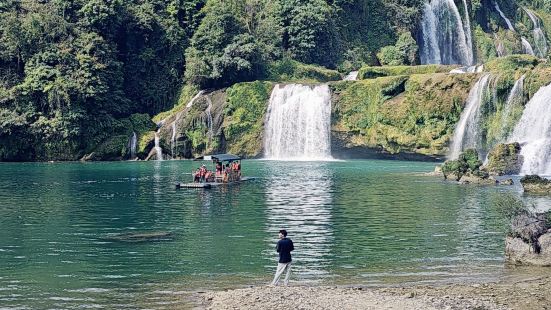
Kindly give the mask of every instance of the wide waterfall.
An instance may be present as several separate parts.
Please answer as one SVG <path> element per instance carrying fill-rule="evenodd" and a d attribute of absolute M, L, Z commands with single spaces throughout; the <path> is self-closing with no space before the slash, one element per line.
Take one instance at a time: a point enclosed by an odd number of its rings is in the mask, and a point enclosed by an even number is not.
<path fill-rule="evenodd" d="M 480 108 L 483 101 L 484 103 L 485 96 L 488 92 L 489 87 L 490 75 L 486 74 L 480 78 L 471 90 L 464 110 L 461 115 L 460 120 L 456 127 L 450 149 L 449 158 L 454 159 L 458 158 L 459 154 L 463 151 L 469 148 L 474 148 L 478 150 L 482 150 L 482 144 L 480 132 Z"/>
<path fill-rule="evenodd" d="M 533 24 L 533 35 L 536 49 L 535 52 L 538 57 L 543 58 L 547 55 L 548 49 L 548 45 L 547 40 L 545 34 L 542 29 L 540 19 L 531 11 L 525 8 L 525 11 L 530 18 Z"/>
<path fill-rule="evenodd" d="M 455 64 L 472 65 L 474 61 L 471 32 L 470 27 L 470 20 L 464 26 L 461 16 L 453 0 L 434 0 L 429 3 L 425 3 L 423 17 L 421 26 L 422 30 L 422 37 L 420 41 L 420 56 L 422 64 Z M 465 2 L 465 17 L 468 21 L 468 9 Z"/>
<path fill-rule="evenodd" d="M 329 87 L 325 85 L 311 86 L 295 84 L 283 85 L 277 84 L 271 94 L 265 127 L 264 146 L 265 157 L 269 159 L 292 160 L 326 160 L 331 159 L 331 140 L 330 136 L 331 114 L 331 95 Z"/>
<path fill-rule="evenodd" d="M 521 143 L 522 147 L 521 154 L 524 160 L 521 173 L 526 174 L 534 174 L 551 175 L 551 103 L 551 84 L 541 88 L 533 97 L 526 106 L 520 120 L 517 124 L 509 141 Z"/>

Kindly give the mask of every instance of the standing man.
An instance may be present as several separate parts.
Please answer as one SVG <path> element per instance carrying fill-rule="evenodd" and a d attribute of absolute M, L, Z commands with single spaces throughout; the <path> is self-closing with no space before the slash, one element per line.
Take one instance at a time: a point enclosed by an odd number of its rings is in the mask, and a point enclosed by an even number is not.
<path fill-rule="evenodd" d="M 284 280 L 284 284 L 288 285 L 290 275 L 291 263 L 292 262 L 291 253 L 294 249 L 293 243 L 291 239 L 287 238 L 287 230 L 279 230 L 279 240 L 276 247 L 276 250 L 279 254 L 279 261 L 274 279 L 271 285 L 277 285 L 282 274 L 286 271 L 286 275 Z"/>

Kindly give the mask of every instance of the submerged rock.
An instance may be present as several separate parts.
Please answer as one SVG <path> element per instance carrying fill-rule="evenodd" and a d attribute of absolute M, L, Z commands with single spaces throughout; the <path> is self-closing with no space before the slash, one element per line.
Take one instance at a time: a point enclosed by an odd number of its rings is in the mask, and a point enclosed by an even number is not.
<path fill-rule="evenodd" d="M 491 150 L 488 156 L 488 162 L 486 167 L 489 173 L 495 175 L 505 175 L 518 174 L 522 166 L 522 156 L 520 156 L 521 147 L 520 144 L 515 142 L 516 143 L 504 144 L 499 144 Z"/>
<path fill-rule="evenodd" d="M 502 185 L 511 186 L 509 185 L 514 185 L 514 181 L 511 179 L 507 179 L 499 181 L 499 184 Z"/>
<path fill-rule="evenodd" d="M 117 234 L 107 236 L 101 239 L 108 241 L 125 242 L 135 243 L 136 242 L 145 242 L 164 241 L 173 240 L 174 236 L 173 232 L 166 232 L 160 231 L 162 232 L 145 232 L 147 233 L 139 232 L 133 232 Z"/>
<path fill-rule="evenodd" d="M 520 181 L 524 189 L 524 192 L 528 193 L 543 194 L 551 194 L 551 181 L 547 179 L 541 177 L 537 175 L 530 175 L 523 177 Z"/>

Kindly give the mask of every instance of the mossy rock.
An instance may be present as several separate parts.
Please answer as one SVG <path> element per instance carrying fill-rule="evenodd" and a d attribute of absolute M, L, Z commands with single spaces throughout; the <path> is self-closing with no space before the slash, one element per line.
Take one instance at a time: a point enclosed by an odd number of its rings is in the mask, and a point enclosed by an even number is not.
<path fill-rule="evenodd" d="M 342 78 L 341 74 L 337 71 L 328 69 L 323 67 L 309 64 L 305 64 L 285 57 L 283 60 L 277 61 L 270 64 L 268 70 L 268 80 L 278 82 L 292 82 L 311 83 L 335 81 L 341 80 Z"/>
<path fill-rule="evenodd" d="M 511 55 L 506 57 L 496 58 L 485 64 L 485 70 L 492 72 L 497 72 L 514 71 L 522 68 L 529 69 L 533 69 L 539 64 L 539 60 L 535 57 L 530 55 Z"/>
<path fill-rule="evenodd" d="M 123 135 L 118 135 L 110 138 L 98 146 L 95 151 L 86 158 L 88 160 L 109 161 L 107 160 L 121 160 L 127 157 L 129 152 L 128 148 L 129 136 Z"/>
<path fill-rule="evenodd" d="M 147 132 L 141 133 L 138 138 L 137 155 L 139 158 L 144 159 L 148 154 L 150 150 L 154 145 L 155 137 L 155 131 L 149 131 Z"/>
<path fill-rule="evenodd" d="M 500 175 L 505 175 L 518 174 L 522 166 L 522 160 L 520 156 L 521 147 L 519 143 L 511 143 L 509 144 L 498 144 L 492 149 L 488 155 L 488 160 L 487 169 L 491 174 Z"/>
<path fill-rule="evenodd" d="M 256 81 L 256 82 L 236 84 L 227 90 L 227 99 L 228 103 L 224 111 L 225 117 L 223 125 L 223 130 L 228 152 L 246 157 L 257 157 L 261 154 L 263 146 L 264 121 L 270 95 L 274 86 L 272 83 Z"/>
<path fill-rule="evenodd" d="M 449 160 L 445 162 L 442 166 L 442 172 L 445 179 L 453 179 L 459 182 L 463 176 L 467 175 L 471 177 L 476 177 L 484 179 L 489 176 L 486 171 L 480 170 L 482 163 L 479 159 L 478 152 L 474 149 L 467 149 L 466 151 L 460 154 L 457 160 Z"/>
<path fill-rule="evenodd" d="M 420 65 L 418 66 L 381 66 L 375 67 L 371 66 L 363 67 L 359 70 L 358 77 L 359 80 L 368 79 L 372 79 L 381 77 L 396 76 L 418 74 L 446 73 L 448 73 L 459 66 L 435 65 Z"/>
<path fill-rule="evenodd" d="M 537 175 L 529 175 L 524 177 L 520 181 L 524 189 L 524 192 L 528 193 L 541 194 L 551 194 L 551 181 L 547 179 L 541 177 Z"/>

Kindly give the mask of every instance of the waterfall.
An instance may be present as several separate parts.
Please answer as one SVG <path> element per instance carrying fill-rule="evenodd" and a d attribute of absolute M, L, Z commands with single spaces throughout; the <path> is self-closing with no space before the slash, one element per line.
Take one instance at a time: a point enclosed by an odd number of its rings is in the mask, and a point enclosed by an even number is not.
<path fill-rule="evenodd" d="M 212 110 L 212 102 L 211 100 L 208 96 L 206 97 L 208 105 L 206 110 L 205 111 L 207 117 L 206 120 L 207 125 L 208 129 L 208 142 L 210 146 L 213 136 L 213 120 L 211 112 Z"/>
<path fill-rule="evenodd" d="M 548 45 L 546 37 L 541 27 L 541 23 L 539 18 L 531 11 L 527 9 L 524 9 L 530 18 L 533 24 L 533 34 L 536 50 L 536 55 L 541 58 L 543 58 L 547 55 L 548 49 Z"/>
<path fill-rule="evenodd" d="M 504 13 L 500 8 L 499 4 L 496 2 L 494 2 L 494 6 L 497 11 L 498 11 L 499 15 L 503 18 L 507 25 L 509 30 L 516 32 L 516 31 L 510 19 L 508 19 Z"/>
<path fill-rule="evenodd" d="M 433 0 L 432 2 L 424 4 L 423 18 L 421 23 L 422 37 L 420 41 L 420 55 L 422 64 L 455 64 L 472 65 L 474 61 L 472 42 L 468 9 L 465 2 L 465 11 L 466 25 L 464 26 L 459 12 L 453 0 Z"/>
<path fill-rule="evenodd" d="M 202 90 L 200 91 L 187 103 L 186 108 L 191 108 L 196 100 L 206 92 L 203 90 Z"/>
<path fill-rule="evenodd" d="M 326 160 L 331 159 L 330 127 L 331 123 L 331 94 L 328 85 L 309 86 L 297 84 L 281 85 L 274 86 L 270 99 L 265 127 L 265 138 L 264 145 L 265 157 L 270 159 L 297 160 Z"/>
<path fill-rule="evenodd" d="M 512 126 L 510 118 L 513 106 L 518 105 L 522 105 L 524 96 L 524 83 L 525 75 L 523 75 L 515 82 L 513 87 L 510 92 L 503 110 L 501 116 L 501 124 L 500 135 L 503 140 L 508 136 L 509 132 L 508 132 Z"/>
<path fill-rule="evenodd" d="M 473 45 L 472 44 L 472 33 L 470 19 L 468 7 L 467 2 L 466 0 L 463 0 L 464 10 L 464 26 L 466 41 L 468 47 L 472 50 Z"/>
<path fill-rule="evenodd" d="M 157 160 L 163 160 L 162 149 L 160 146 L 159 130 L 158 132 L 155 132 L 155 137 L 154 142 L 155 140 L 155 145 L 154 147 L 156 151 L 156 156 Z"/>
<path fill-rule="evenodd" d="M 523 37 L 522 36 L 521 40 L 523 47 L 523 52 L 526 54 L 532 55 L 534 56 L 535 54 L 533 49 L 530 43 Z"/>
<path fill-rule="evenodd" d="M 176 123 L 177 119 L 172 123 L 171 128 L 172 126 L 171 144 L 171 157 L 174 158 L 174 152 L 176 136 Z"/>
<path fill-rule="evenodd" d="M 351 72 L 347 75 L 345 76 L 343 80 L 346 81 L 356 81 L 358 76 L 359 71 L 353 71 Z"/>
<path fill-rule="evenodd" d="M 509 141 L 514 142 L 519 142 L 522 146 L 521 154 L 524 159 L 523 165 L 521 171 L 522 174 L 536 174 L 551 175 L 551 103 L 551 84 L 541 88 L 537 92 L 525 107 L 522 117 L 515 127 Z"/>
<path fill-rule="evenodd" d="M 480 73 L 484 71 L 484 65 L 475 65 L 473 66 L 469 66 L 461 67 L 454 69 L 449 72 L 451 74 L 456 74 L 475 73 Z"/>
<path fill-rule="evenodd" d="M 137 136 L 136 132 L 133 132 L 132 136 L 130 139 L 129 143 L 130 155 L 130 159 L 134 159 L 136 158 L 137 148 Z"/>
<path fill-rule="evenodd" d="M 490 75 L 486 74 L 479 79 L 470 91 L 465 108 L 461 115 L 460 120 L 456 127 L 450 149 L 449 158 L 454 159 L 458 158 L 459 154 L 463 151 L 469 148 L 474 148 L 480 151 L 482 148 L 482 143 L 480 135 L 480 108 L 485 96 L 488 91 L 489 85 Z"/>

